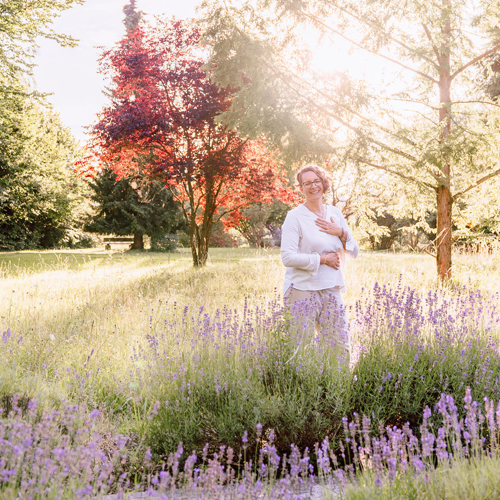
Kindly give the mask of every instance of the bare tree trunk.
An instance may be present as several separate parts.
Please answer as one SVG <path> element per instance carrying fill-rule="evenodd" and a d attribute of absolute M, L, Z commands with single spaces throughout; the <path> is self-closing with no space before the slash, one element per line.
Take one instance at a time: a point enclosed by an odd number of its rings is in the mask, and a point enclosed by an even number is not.
<path fill-rule="evenodd" d="M 196 267 L 202 267 L 206 264 L 208 257 L 208 252 L 211 234 L 213 226 L 213 212 L 211 216 L 204 217 L 201 227 L 197 227 L 195 219 L 191 219 L 189 228 L 190 244 L 193 260 L 193 265 Z"/>
<path fill-rule="evenodd" d="M 451 165 L 446 160 L 442 166 L 442 173 L 437 191 L 437 234 L 436 241 L 437 249 L 436 260 L 438 277 L 442 280 L 446 280 L 451 277 L 452 267 L 452 214 L 453 200 L 450 187 Z M 448 20 L 442 29 L 445 41 L 441 44 L 439 61 L 440 71 L 439 85 L 440 99 L 439 120 L 441 127 L 440 143 L 444 148 L 451 129 L 451 88 L 450 55 L 451 27 Z M 450 0 L 442 0 L 443 10 L 449 14 Z"/>
<path fill-rule="evenodd" d="M 200 229 L 199 235 L 198 248 L 198 266 L 205 266 L 208 258 L 208 253 L 210 240 L 213 226 L 213 212 L 215 207 L 206 206 L 205 213 L 202 225 Z"/>
<path fill-rule="evenodd" d="M 451 195 L 449 187 L 445 186 L 440 186 L 437 191 L 437 234 L 436 238 L 437 252 L 436 258 L 438 275 L 441 280 L 446 280 L 451 278 L 452 268 L 452 211 L 453 199 Z"/>
<path fill-rule="evenodd" d="M 143 236 L 142 234 L 134 234 L 134 241 L 131 246 L 130 248 L 133 249 L 144 249 L 144 245 Z"/>
<path fill-rule="evenodd" d="M 195 232 L 195 229 L 191 224 L 189 229 L 190 233 L 190 245 L 192 253 L 193 260 L 193 264 L 196 268 L 200 266 L 198 256 L 198 249 Z"/>

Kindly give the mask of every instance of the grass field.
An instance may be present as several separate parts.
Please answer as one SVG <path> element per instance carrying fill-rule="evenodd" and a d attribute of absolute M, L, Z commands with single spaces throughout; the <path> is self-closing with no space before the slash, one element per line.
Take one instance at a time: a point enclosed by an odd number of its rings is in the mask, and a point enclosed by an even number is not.
<path fill-rule="evenodd" d="M 454 278 L 443 290 L 436 281 L 434 262 L 430 256 L 417 254 L 363 253 L 357 260 L 347 262 L 348 291 L 345 296 L 355 345 L 361 352 L 359 361 L 349 370 L 339 368 L 336 354 L 314 342 L 291 360 L 295 345 L 284 325 L 281 307 L 281 289 L 284 272 L 277 250 L 211 249 L 209 264 L 200 270 L 192 267 L 190 251 L 182 250 L 172 254 L 90 251 L 0 253 L 0 312 L 4 342 L 0 343 L 0 403 L 16 420 L 32 410 L 34 422 L 44 409 L 66 415 L 65 405 L 77 403 L 79 419 L 102 436 L 95 446 L 118 461 L 124 445 L 128 455 L 125 472 L 138 481 L 155 471 L 182 440 L 186 451 L 171 459 L 183 465 L 192 449 L 212 455 L 224 446 L 264 464 L 272 470 L 272 453 L 288 453 L 293 443 L 301 452 L 328 437 L 333 453 L 340 453 L 344 425 L 342 419 L 365 414 L 371 417 L 369 432 L 375 435 L 380 424 L 401 426 L 409 421 L 418 438 L 426 404 L 433 410 L 443 392 L 453 395 L 460 415 L 465 413 L 464 399 L 468 385 L 476 401 L 500 399 L 498 341 L 498 284 L 500 280 L 500 256 L 496 254 L 455 255 Z M 8 482 L 6 472 L 19 457 L 10 448 L 10 460 L 0 465 L 0 492 L 19 498 L 22 480 Z M 86 483 L 95 493 L 118 488 L 116 478 L 106 488 L 94 479 L 80 478 L 74 489 Z M 344 490 L 353 498 L 366 498 L 352 488 Z M 316 474 L 321 468 L 317 456 L 310 462 Z M 434 428 L 442 424 L 442 413 L 436 412 Z M 357 453 L 339 460 L 347 466 Z M 60 426 L 51 430 L 58 445 Z M 128 436 L 121 446 L 117 435 Z M 27 408 L 37 399 L 36 411 Z M 69 480 L 60 476 L 65 489 Z M 84 448 L 92 439 L 81 441 Z"/>

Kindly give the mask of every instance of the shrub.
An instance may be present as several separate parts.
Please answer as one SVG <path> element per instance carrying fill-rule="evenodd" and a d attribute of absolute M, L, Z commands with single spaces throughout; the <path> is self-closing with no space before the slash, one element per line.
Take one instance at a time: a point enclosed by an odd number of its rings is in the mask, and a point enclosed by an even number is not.
<path fill-rule="evenodd" d="M 284 311 L 274 302 L 266 309 L 246 310 L 242 319 L 235 311 L 224 309 L 211 318 L 202 312 L 191 315 L 187 308 L 161 331 L 149 336 L 149 346 L 138 352 L 138 363 L 149 368 L 138 373 L 143 398 L 159 402 L 158 410 L 147 426 L 147 442 L 158 456 L 167 456 L 182 441 L 187 449 L 201 449 L 207 442 L 211 452 L 226 444 L 237 451 L 242 447 L 238 437 L 246 430 L 255 429 L 258 422 L 266 432 L 273 428 L 277 452 L 285 453 L 292 443 L 303 449 L 327 437 L 337 446 L 344 418 L 355 413 L 370 415 L 375 429 L 382 425 L 403 425 L 409 422 L 418 432 L 425 406 L 434 407 L 442 393 L 447 392 L 462 400 L 469 385 L 476 397 L 500 398 L 500 362 L 497 345 L 490 337 L 500 321 L 494 303 L 476 291 L 457 289 L 451 299 L 445 292 L 434 292 L 424 296 L 409 288 L 388 289 L 377 287 L 366 298 L 358 302 L 352 327 L 357 359 L 351 371 L 341 367 L 328 338 L 316 338 L 301 346 L 286 327 Z M 255 451 L 255 435 L 249 434 L 248 450 Z"/>
<path fill-rule="evenodd" d="M 172 234 L 168 234 L 164 235 L 155 236 L 151 237 L 151 251 L 160 252 L 174 252 L 177 248 L 177 243 L 179 239 L 178 235 Z"/>
<path fill-rule="evenodd" d="M 236 239 L 230 234 L 225 231 L 223 226 L 221 222 L 217 222 L 219 223 L 214 224 L 212 232 L 210 238 L 210 242 L 209 246 L 216 248 L 222 248 L 226 247 L 231 248 L 236 248 L 238 245 Z"/>

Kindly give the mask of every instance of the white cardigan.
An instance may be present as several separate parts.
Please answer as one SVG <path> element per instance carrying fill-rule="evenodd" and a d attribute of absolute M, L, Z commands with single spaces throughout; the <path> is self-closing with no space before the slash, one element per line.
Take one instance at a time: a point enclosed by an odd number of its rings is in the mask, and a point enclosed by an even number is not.
<path fill-rule="evenodd" d="M 344 273 L 344 267 L 345 253 L 354 258 L 358 255 L 359 248 L 348 227 L 342 212 L 334 206 L 326 205 L 326 220 L 330 223 L 330 217 L 334 218 L 335 222 L 341 226 L 347 234 L 346 252 L 344 250 L 339 237 L 322 232 L 315 222 L 318 216 L 309 210 L 305 205 L 301 205 L 289 211 L 282 227 L 281 256 L 283 264 L 287 268 L 284 282 L 283 297 L 290 286 L 300 290 L 321 290 L 331 288 L 337 288 L 345 292 Z M 340 255 L 341 265 L 337 271 L 325 264 L 320 264 L 320 256 L 329 252 L 336 252 Z"/>

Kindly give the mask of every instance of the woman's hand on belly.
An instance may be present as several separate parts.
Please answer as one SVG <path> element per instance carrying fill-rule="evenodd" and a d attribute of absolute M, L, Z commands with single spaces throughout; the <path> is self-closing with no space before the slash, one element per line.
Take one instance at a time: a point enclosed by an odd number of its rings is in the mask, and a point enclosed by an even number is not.
<path fill-rule="evenodd" d="M 338 270 L 340 266 L 340 258 L 337 252 L 329 252 L 320 256 L 320 264 L 324 264 L 334 269 Z"/>

